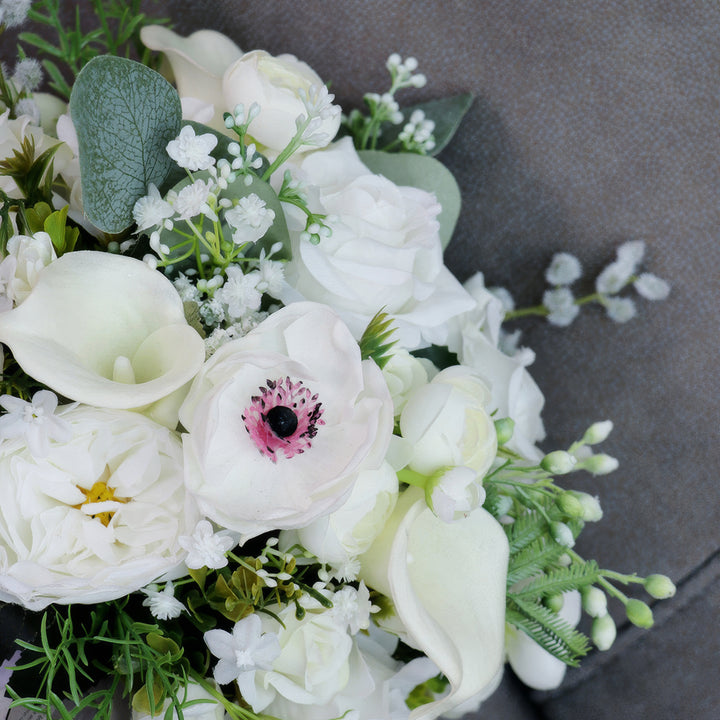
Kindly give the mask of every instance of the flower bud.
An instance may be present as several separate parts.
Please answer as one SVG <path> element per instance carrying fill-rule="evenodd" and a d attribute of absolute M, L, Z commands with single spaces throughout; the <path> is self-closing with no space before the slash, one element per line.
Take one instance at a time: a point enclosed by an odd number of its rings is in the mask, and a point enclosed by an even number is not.
<path fill-rule="evenodd" d="M 660 574 L 654 574 L 647 577 L 644 582 L 644 587 L 648 594 L 657 599 L 666 599 L 674 596 L 676 591 L 675 585 L 667 576 Z"/>
<path fill-rule="evenodd" d="M 597 648 L 602 651 L 608 650 L 613 644 L 617 633 L 615 624 L 612 618 L 609 614 L 605 614 L 596 618 L 592 623 L 591 634 L 592 639 Z"/>
<path fill-rule="evenodd" d="M 648 605 L 642 601 L 634 598 L 628 601 L 626 605 L 626 614 L 631 623 L 642 628 L 650 628 L 654 623 L 653 615 L 652 611 Z"/>
<path fill-rule="evenodd" d="M 498 517 L 504 516 L 509 513 L 513 506 L 513 501 L 511 497 L 506 495 L 499 495 L 496 505 L 496 510 Z"/>
<path fill-rule="evenodd" d="M 597 422 L 590 426 L 583 436 L 582 441 L 585 444 L 592 445 L 600 443 L 606 440 L 613 428 L 613 423 L 609 420 Z"/>
<path fill-rule="evenodd" d="M 564 604 L 563 596 L 560 592 L 556 594 L 545 597 L 543 603 L 547 608 L 555 613 L 559 613 L 562 608 Z"/>
<path fill-rule="evenodd" d="M 560 545 L 570 548 L 574 546 L 575 542 L 572 532 L 568 525 L 558 521 L 550 523 L 550 529 L 553 539 Z"/>
<path fill-rule="evenodd" d="M 600 453 L 592 456 L 582 462 L 581 467 L 594 475 L 602 475 L 615 471 L 619 465 L 617 459 L 604 453 Z"/>
<path fill-rule="evenodd" d="M 584 521 L 589 522 L 598 522 L 603 516 L 603 512 L 598 498 L 587 493 L 575 491 L 570 491 L 581 504 L 583 511 L 581 516 Z"/>
<path fill-rule="evenodd" d="M 540 464 L 543 469 L 554 475 L 560 475 L 569 473 L 574 469 L 577 462 L 576 458 L 566 451 L 558 450 L 545 455 Z"/>
<path fill-rule="evenodd" d="M 498 445 L 505 445 L 512 437 L 514 430 L 515 422 L 510 418 L 500 418 L 502 419 L 495 420 L 494 423 L 497 435 L 497 439 Z"/>
<path fill-rule="evenodd" d="M 607 613 L 607 598 L 604 592 L 595 586 L 589 586 L 582 589 L 582 606 L 586 613 L 592 617 L 597 618 L 601 617 Z"/>
<path fill-rule="evenodd" d="M 583 506 L 578 498 L 567 490 L 559 495 L 556 501 L 557 506 L 564 514 L 575 518 L 583 516 L 584 512 Z"/>

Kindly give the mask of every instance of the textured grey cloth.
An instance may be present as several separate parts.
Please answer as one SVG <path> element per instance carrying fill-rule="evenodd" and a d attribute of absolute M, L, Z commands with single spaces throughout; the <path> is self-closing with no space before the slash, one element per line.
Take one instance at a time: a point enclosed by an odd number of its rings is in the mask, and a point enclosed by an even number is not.
<path fill-rule="evenodd" d="M 620 459 L 620 471 L 602 478 L 578 478 L 577 487 L 601 496 L 606 518 L 583 534 L 577 551 L 619 571 L 667 572 L 680 586 L 676 598 L 657 606 L 657 627 L 645 632 L 626 625 L 619 603 L 610 606 L 621 627 L 617 643 L 608 653 L 594 653 L 553 693 L 527 693 L 509 674 L 498 693 L 474 717 L 622 720 L 712 719 L 720 714 L 718 615 L 720 484 L 716 481 L 719 456 L 718 312 L 720 249 L 718 99 L 720 6 L 698 1 L 558 2 L 497 0 L 493 2 L 361 1 L 326 2 L 158 1 L 157 12 L 171 14 L 183 34 L 205 26 L 225 32 L 243 48 L 294 53 L 318 71 L 344 106 L 360 105 L 362 93 L 386 89 L 385 57 L 393 51 L 416 56 L 430 83 L 406 97 L 425 100 L 470 90 L 477 97 L 453 144 L 439 156 L 456 175 L 465 201 L 454 241 L 445 255 L 448 265 L 462 279 L 481 269 L 490 283 L 509 286 L 521 306 L 538 302 L 545 287 L 541 274 L 555 251 L 575 252 L 587 271 L 577 291 L 591 291 L 591 281 L 624 240 L 644 239 L 648 269 L 672 282 L 672 295 L 665 303 L 638 302 L 638 317 L 625 325 L 613 324 L 598 307 L 586 308 L 569 328 L 558 329 L 540 320 L 523 322 L 524 342 L 538 353 L 531 371 L 546 396 L 547 449 L 568 446 L 593 420 L 613 418 L 616 429 L 602 449 Z"/>

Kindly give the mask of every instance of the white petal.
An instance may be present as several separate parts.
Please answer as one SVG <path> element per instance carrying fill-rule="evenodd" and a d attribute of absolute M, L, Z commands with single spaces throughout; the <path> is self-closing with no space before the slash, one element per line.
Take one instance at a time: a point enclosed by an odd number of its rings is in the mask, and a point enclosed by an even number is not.
<path fill-rule="evenodd" d="M 204 345 L 199 335 L 185 321 L 182 302 L 170 281 L 138 260 L 100 252 L 81 251 L 66 254 L 43 270 L 35 287 L 21 306 L 0 316 L 0 340 L 9 346 L 18 362 L 26 373 L 66 397 L 92 405 L 127 409 L 145 406 L 169 395 L 187 383 L 198 371 L 204 360 Z M 125 384 L 111 379 L 118 355 L 130 358 L 138 384 Z"/>
<path fill-rule="evenodd" d="M 509 549 L 504 531 L 491 515 L 481 508 L 454 524 L 443 523 L 427 507 L 421 491 L 411 487 L 401 498 L 384 532 L 366 555 L 362 556 L 363 576 L 367 584 L 389 595 L 401 620 L 415 645 L 424 652 L 450 681 L 451 691 L 446 697 L 415 709 L 410 716 L 410 720 L 431 720 L 492 686 L 502 670 L 504 650 L 505 584 Z"/>

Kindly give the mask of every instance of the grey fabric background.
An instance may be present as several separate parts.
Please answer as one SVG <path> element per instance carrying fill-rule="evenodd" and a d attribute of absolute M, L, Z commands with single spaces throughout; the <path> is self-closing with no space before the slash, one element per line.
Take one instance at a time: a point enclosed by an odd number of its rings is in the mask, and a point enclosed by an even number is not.
<path fill-rule="evenodd" d="M 153 12 L 171 14 L 182 34 L 207 26 L 230 35 L 242 48 L 295 53 L 325 78 L 344 107 L 359 106 L 363 92 L 386 89 L 385 57 L 392 51 L 417 56 L 429 85 L 405 97 L 418 101 L 471 90 L 477 98 L 451 147 L 439 157 L 456 175 L 465 200 L 455 239 L 446 254 L 447 265 L 462 279 L 481 269 L 490 283 L 509 286 L 521 306 L 536 303 L 544 290 L 542 273 L 555 251 L 575 252 L 587 270 L 585 290 L 622 241 L 644 239 L 648 269 L 669 280 L 673 288 L 669 301 L 655 304 L 639 300 L 639 316 L 624 326 L 613 324 L 596 308 L 586 309 L 569 329 L 557 329 L 540 320 L 523 322 L 524 340 L 539 356 L 531 371 L 546 396 L 547 449 L 566 446 L 594 420 L 612 418 L 616 429 L 603 448 L 620 459 L 620 469 L 609 477 L 579 478 L 576 486 L 601 496 L 606 518 L 581 536 L 578 552 L 620 571 L 665 572 L 679 585 L 676 598 L 656 606 L 656 628 L 642 632 L 622 622 L 621 606 L 611 606 L 621 630 L 611 651 L 593 654 L 553 693 L 527 693 L 508 672 L 501 688 L 473 718 L 634 720 L 720 717 L 718 614 L 720 602 L 718 443 L 718 269 L 720 265 L 719 144 L 720 6 L 710 0 L 571 1 L 402 1 L 177 0 L 147 5 Z M 2 59 L 12 59 L 12 49 L 3 40 Z M 64 2 L 67 12 L 82 3 Z"/>

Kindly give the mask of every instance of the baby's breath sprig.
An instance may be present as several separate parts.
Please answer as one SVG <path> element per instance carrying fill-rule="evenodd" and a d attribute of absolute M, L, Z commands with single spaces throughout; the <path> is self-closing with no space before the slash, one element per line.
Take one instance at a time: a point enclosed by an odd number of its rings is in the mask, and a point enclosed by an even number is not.
<path fill-rule="evenodd" d="M 343 123 L 355 140 L 355 144 L 358 149 L 376 149 L 385 124 L 400 125 L 405 118 L 395 97 L 398 91 L 405 88 L 422 88 L 426 83 L 426 76 L 415 71 L 419 65 L 415 57 L 409 57 L 404 60 L 398 53 L 392 53 L 385 64 L 391 76 L 391 85 L 389 90 L 383 94 L 373 93 L 366 93 L 363 98 L 370 114 L 365 115 L 359 110 L 352 110 Z M 427 153 L 435 147 L 435 141 L 432 134 L 436 123 L 426 118 L 423 110 L 416 110 L 403 128 L 397 139 L 382 149 L 387 150 L 400 143 L 407 152 Z"/>
<path fill-rule="evenodd" d="M 517 309 L 511 303 L 506 302 L 504 321 L 530 316 L 545 316 L 551 324 L 562 327 L 569 326 L 578 315 L 582 306 L 594 303 L 601 305 L 605 310 L 609 318 L 619 323 L 627 322 L 636 316 L 637 308 L 632 298 L 618 295 L 631 284 L 640 296 L 653 301 L 664 300 L 669 296 L 670 286 L 666 281 L 652 274 L 638 270 L 643 258 L 645 247 L 641 240 L 626 242 L 618 248 L 616 259 L 605 267 L 595 280 L 595 292 L 576 298 L 569 286 L 581 277 L 582 271 L 579 259 L 568 253 L 556 253 L 545 273 L 546 280 L 552 287 L 545 291 L 541 305 Z M 508 292 L 502 289 L 506 298 Z"/>
<path fill-rule="evenodd" d="M 300 235 L 300 240 L 306 240 L 315 245 L 319 244 L 321 240 L 332 236 L 332 229 L 328 223 L 330 219 L 326 214 L 314 213 L 309 209 L 307 196 L 300 181 L 294 179 L 289 170 L 284 173 L 283 180 L 278 196 L 281 201 L 292 205 L 300 209 L 306 216 L 305 230 Z"/>

